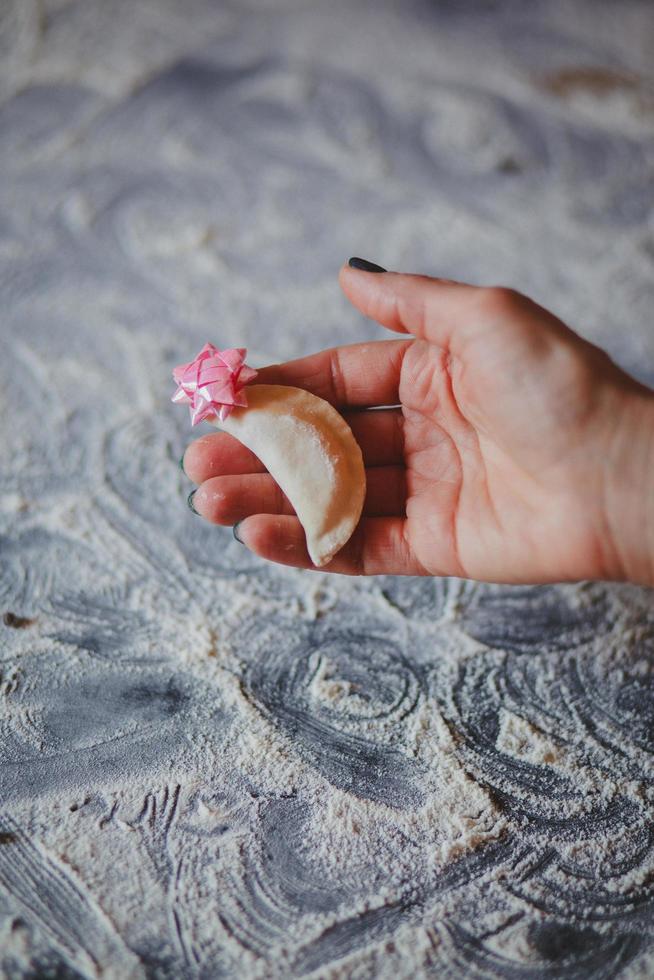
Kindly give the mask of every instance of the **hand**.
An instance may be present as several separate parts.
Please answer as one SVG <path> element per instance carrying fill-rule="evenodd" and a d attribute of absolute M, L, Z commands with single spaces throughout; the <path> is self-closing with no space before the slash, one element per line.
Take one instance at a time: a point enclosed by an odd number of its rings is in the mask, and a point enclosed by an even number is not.
<path fill-rule="evenodd" d="M 654 529 L 646 519 L 654 504 L 646 488 L 654 489 L 654 395 L 619 369 L 609 357 L 524 296 L 503 288 L 484 288 L 413 275 L 367 272 L 345 266 L 340 273 L 340 284 L 353 305 L 388 329 L 412 335 L 412 339 L 374 342 L 337 348 L 259 371 L 258 382 L 303 387 L 330 401 L 344 414 L 362 449 L 367 469 L 367 494 L 362 521 L 349 542 L 324 570 L 352 574 L 452 575 L 499 582 L 527 583 L 595 578 L 625 579 L 654 584 Z M 192 501 L 197 512 L 213 523 L 238 525 L 238 539 L 258 555 L 285 564 L 311 568 L 301 527 L 276 483 L 252 454 L 226 433 L 203 436 L 189 446 L 184 458 L 185 473 L 200 486 Z"/>

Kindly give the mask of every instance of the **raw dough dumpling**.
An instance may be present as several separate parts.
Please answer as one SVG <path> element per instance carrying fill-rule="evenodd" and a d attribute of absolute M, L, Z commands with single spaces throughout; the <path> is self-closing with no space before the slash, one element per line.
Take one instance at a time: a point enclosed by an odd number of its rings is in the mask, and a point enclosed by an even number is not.
<path fill-rule="evenodd" d="M 309 554 L 316 567 L 326 564 L 348 541 L 360 518 L 366 489 L 365 473 L 361 451 L 349 427 L 340 414 L 326 401 L 304 390 L 288 386 L 254 384 L 247 387 L 248 408 L 235 408 L 225 420 L 212 419 L 214 425 L 232 435 L 251 450 L 262 462 L 290 501 L 305 531 Z"/>

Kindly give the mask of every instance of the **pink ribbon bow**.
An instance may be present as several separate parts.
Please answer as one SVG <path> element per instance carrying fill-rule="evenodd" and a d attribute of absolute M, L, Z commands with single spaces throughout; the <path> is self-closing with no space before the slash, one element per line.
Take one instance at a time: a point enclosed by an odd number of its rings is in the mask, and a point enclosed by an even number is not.
<path fill-rule="evenodd" d="M 234 407 L 247 407 L 247 399 L 243 391 L 244 386 L 256 377 L 257 372 L 244 364 L 247 349 L 229 349 L 221 351 L 208 342 L 189 364 L 180 365 L 173 370 L 173 377 L 178 387 L 172 398 L 173 403 L 189 404 L 192 424 L 195 425 L 207 418 L 217 415 L 221 421 L 228 417 Z"/>

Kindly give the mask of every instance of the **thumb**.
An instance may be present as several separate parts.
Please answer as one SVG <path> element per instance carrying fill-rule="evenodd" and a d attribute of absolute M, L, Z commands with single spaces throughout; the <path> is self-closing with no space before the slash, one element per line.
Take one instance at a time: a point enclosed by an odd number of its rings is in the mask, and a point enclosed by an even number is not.
<path fill-rule="evenodd" d="M 343 291 L 352 304 L 364 314 L 391 330 L 411 334 L 447 349 L 454 341 L 454 335 L 458 329 L 469 323 L 482 291 L 480 287 L 419 275 L 388 272 L 375 265 L 373 272 L 361 267 L 368 264 L 359 259 L 351 259 L 340 271 L 339 281 Z"/>

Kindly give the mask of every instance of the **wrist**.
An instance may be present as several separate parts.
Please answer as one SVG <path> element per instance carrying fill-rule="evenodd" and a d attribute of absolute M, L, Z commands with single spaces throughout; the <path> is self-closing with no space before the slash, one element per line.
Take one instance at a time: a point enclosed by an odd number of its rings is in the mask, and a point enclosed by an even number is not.
<path fill-rule="evenodd" d="M 605 515 L 611 558 L 608 577 L 654 587 L 654 392 L 635 384 L 623 392 L 618 404 L 612 443 L 605 459 Z"/>

